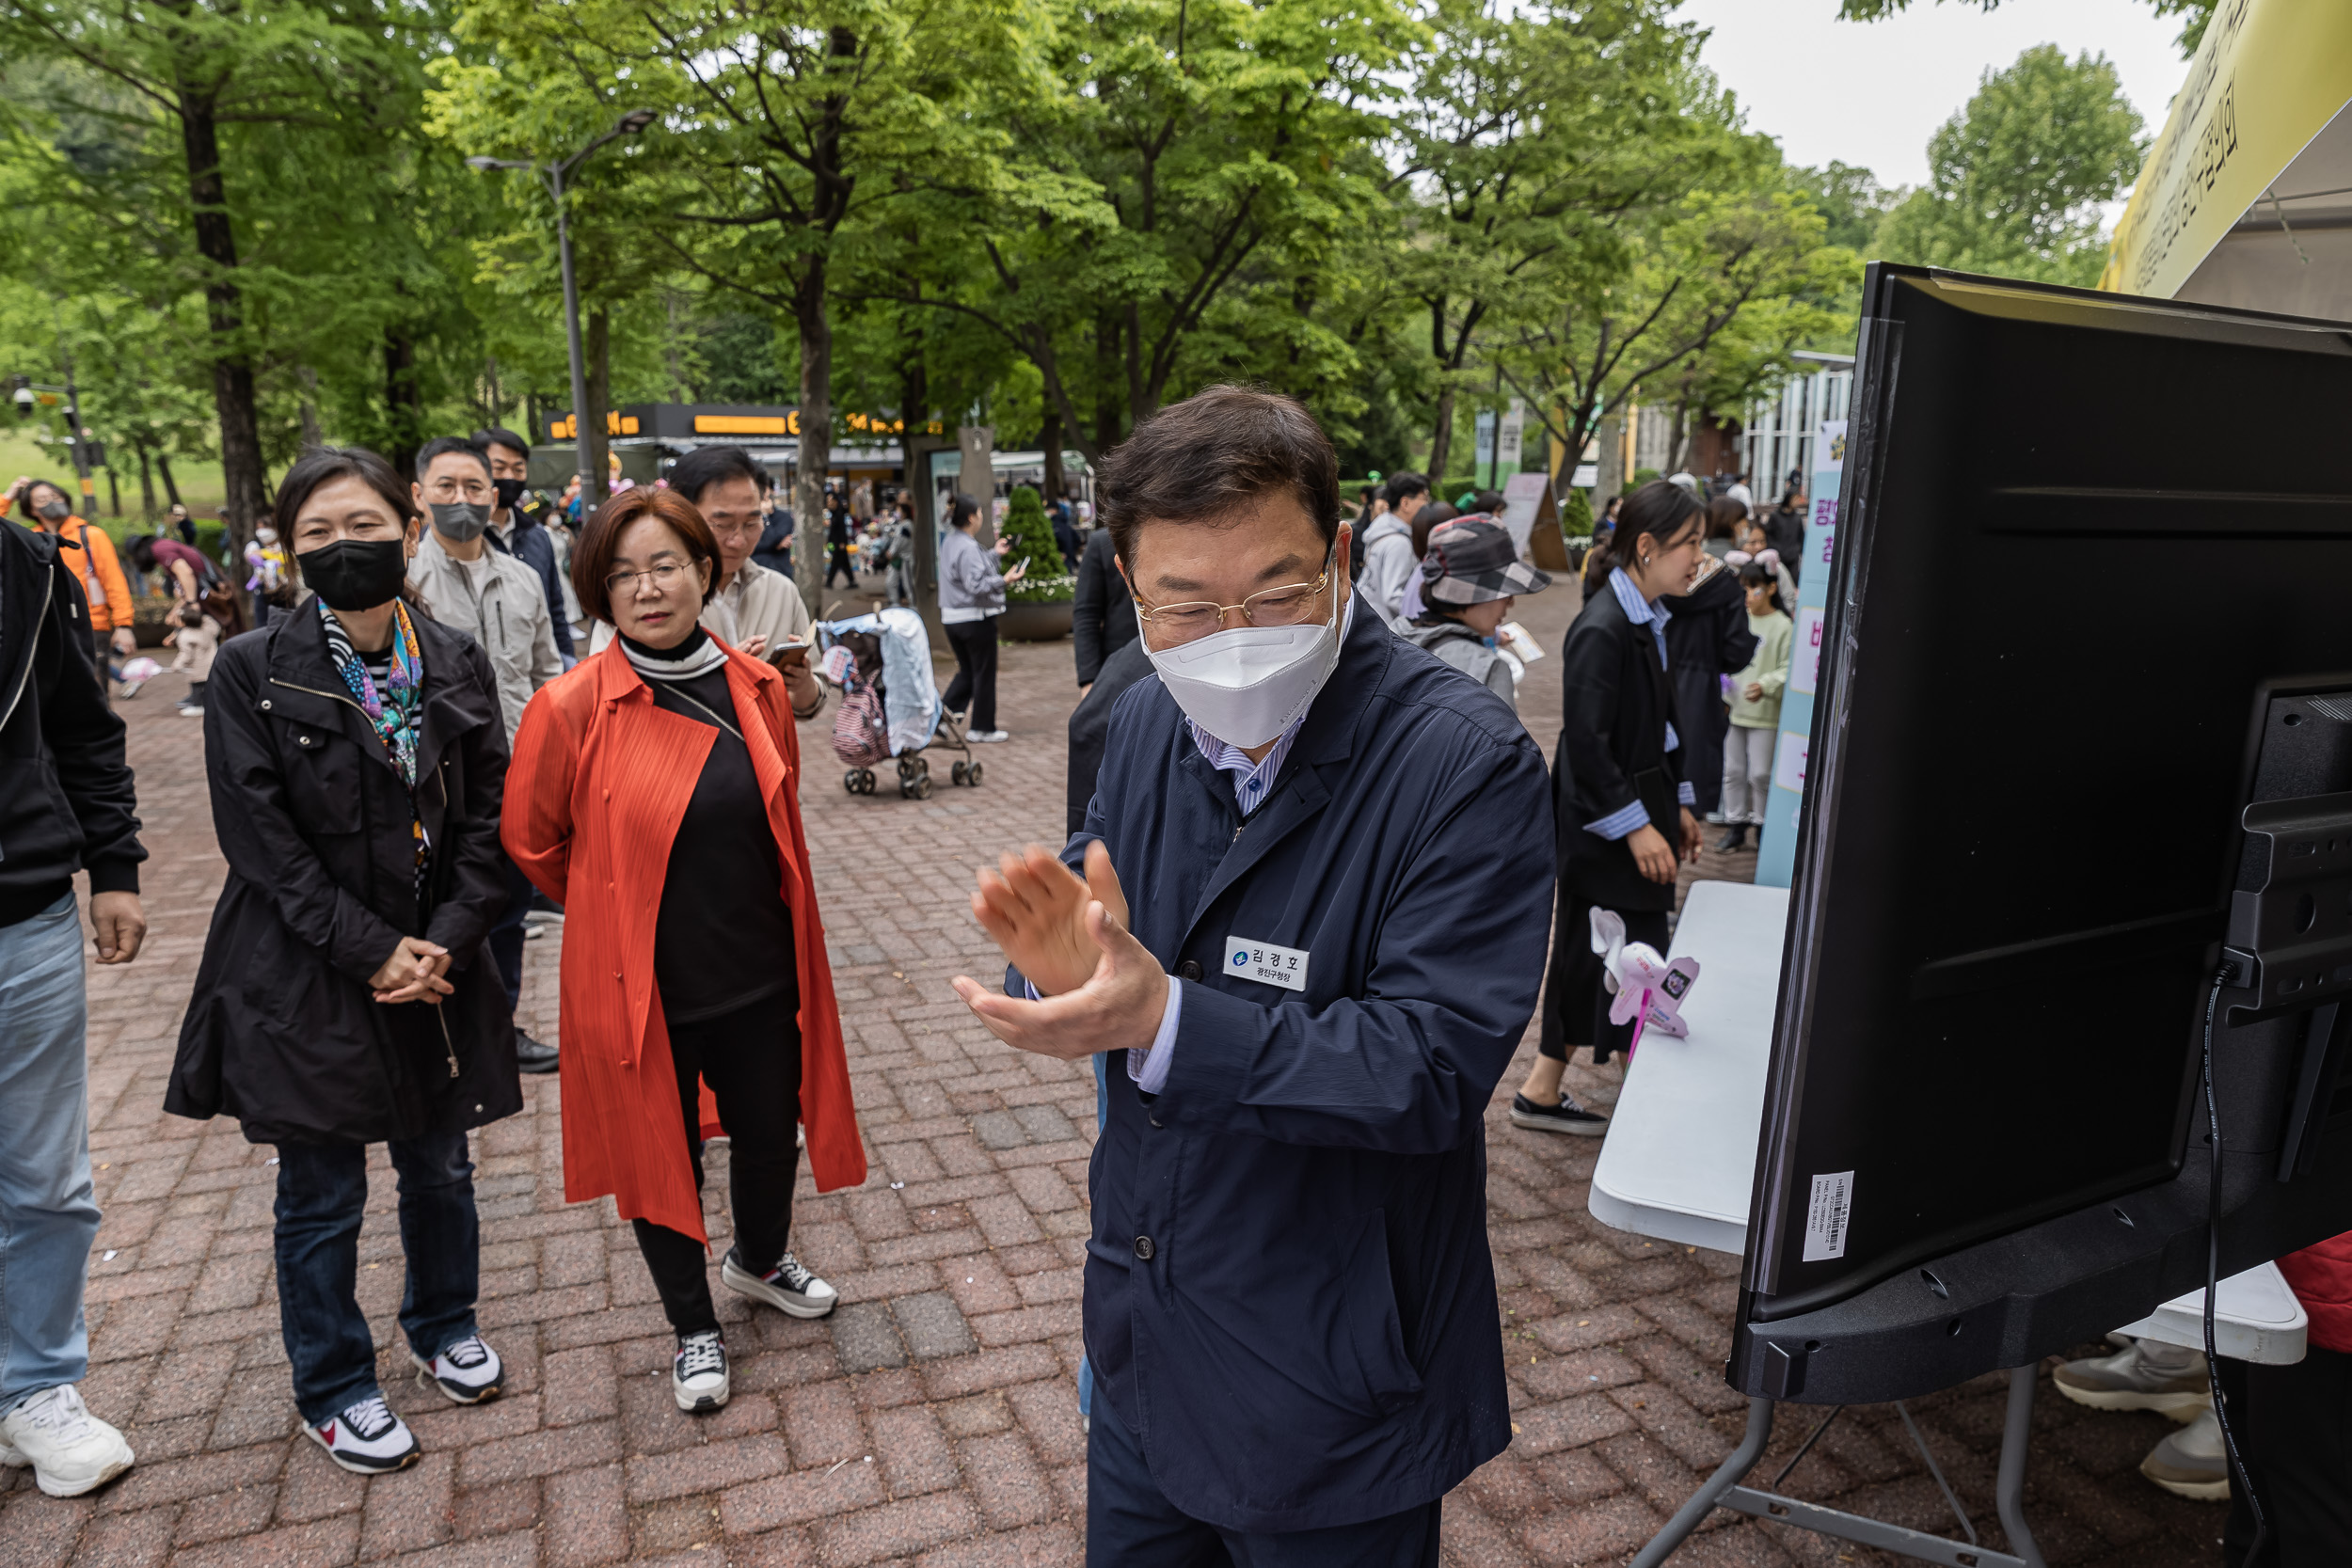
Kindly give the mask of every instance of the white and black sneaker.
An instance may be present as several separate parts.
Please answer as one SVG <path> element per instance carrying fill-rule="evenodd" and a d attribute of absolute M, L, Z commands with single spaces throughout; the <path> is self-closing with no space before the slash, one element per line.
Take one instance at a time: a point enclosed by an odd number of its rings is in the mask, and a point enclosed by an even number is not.
<path fill-rule="evenodd" d="M 691 1414 L 713 1411 L 724 1406 L 730 1396 L 728 1362 L 721 1332 L 714 1330 L 680 1337 L 674 1358 L 673 1391 L 678 1409 Z"/>
<path fill-rule="evenodd" d="M 1531 1101 L 1523 1094 L 1515 1093 L 1508 1117 L 1515 1126 L 1534 1130 L 1587 1136 L 1604 1135 L 1608 1126 L 1608 1117 L 1581 1107 L 1564 1089 L 1558 1103 L 1547 1106 Z"/>
<path fill-rule="evenodd" d="M 501 1391 L 503 1369 L 500 1356 L 476 1334 L 455 1341 L 429 1359 L 411 1352 L 411 1358 L 420 1370 L 420 1382 L 436 1387 L 455 1403 L 475 1404 L 496 1399 Z"/>
<path fill-rule="evenodd" d="M 763 1275 L 751 1272 L 740 1261 L 739 1248 L 731 1247 L 723 1261 L 722 1282 L 738 1292 L 771 1306 L 796 1318 L 814 1319 L 828 1316 L 839 1303 L 837 1291 L 786 1253 L 776 1266 Z"/>
<path fill-rule="evenodd" d="M 304 1429 L 342 1468 L 362 1474 L 385 1473 L 405 1468 L 418 1460 L 421 1449 L 408 1428 L 388 1406 L 379 1393 L 358 1400 L 324 1423 Z"/>

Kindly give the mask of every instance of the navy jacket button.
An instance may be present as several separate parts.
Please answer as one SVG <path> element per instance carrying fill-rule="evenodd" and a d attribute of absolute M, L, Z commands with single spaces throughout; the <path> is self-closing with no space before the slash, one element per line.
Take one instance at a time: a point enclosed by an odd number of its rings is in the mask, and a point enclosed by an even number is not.
<path fill-rule="evenodd" d="M 1134 1250 L 1138 1259 L 1148 1261 L 1153 1257 L 1154 1245 L 1150 1236 L 1138 1236 L 1134 1242 Z"/>
<path fill-rule="evenodd" d="M 1195 960 L 1184 960 L 1178 966 L 1177 974 L 1179 978 L 1198 982 L 1202 976 L 1201 966 Z"/>

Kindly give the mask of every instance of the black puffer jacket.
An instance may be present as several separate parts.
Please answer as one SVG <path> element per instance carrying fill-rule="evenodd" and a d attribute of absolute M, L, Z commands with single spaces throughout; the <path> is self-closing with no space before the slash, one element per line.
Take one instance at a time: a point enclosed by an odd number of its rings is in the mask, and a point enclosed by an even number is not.
<path fill-rule="evenodd" d="M 0 520 L 0 927 L 40 914 L 71 890 L 74 871 L 87 867 L 93 892 L 136 892 L 143 849 L 138 841 L 132 773 L 125 763 L 124 725 L 108 708 L 94 667 L 89 615 L 82 592 L 78 550 L 60 558 L 59 539 Z"/>
<path fill-rule="evenodd" d="M 165 1108 L 184 1117 L 236 1116 L 251 1142 L 367 1143 L 470 1128 L 514 1114 L 521 1105 L 510 1012 L 484 937 L 508 901 L 497 830 L 508 752 L 486 656 L 468 635 L 416 616 L 426 693 L 418 765 L 418 806 L 432 848 L 421 905 L 417 892 L 410 800 L 385 748 L 331 664 L 316 603 L 309 602 L 222 647 L 212 671 L 205 707 L 206 761 L 216 833 L 230 866 L 183 1025 Z M 452 951 L 453 993 L 438 1004 L 377 1005 L 368 983 L 405 935 L 421 935 Z"/>

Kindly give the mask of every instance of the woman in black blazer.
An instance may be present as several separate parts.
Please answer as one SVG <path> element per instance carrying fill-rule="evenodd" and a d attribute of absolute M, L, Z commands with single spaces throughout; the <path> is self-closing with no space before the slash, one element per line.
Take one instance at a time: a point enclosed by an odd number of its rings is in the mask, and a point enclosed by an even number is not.
<path fill-rule="evenodd" d="M 1688 591 L 1703 559 L 1704 514 L 1693 496 L 1661 480 L 1628 497 L 1610 542 L 1595 547 L 1610 557 L 1563 647 L 1563 728 L 1552 778 L 1561 857 L 1551 957 L 1544 998 L 1538 1059 L 1510 1109 L 1516 1126 L 1597 1135 L 1607 1119 L 1579 1106 L 1560 1087 L 1569 1051 L 1590 1043 L 1597 1064 L 1628 1042 L 1632 1025 L 1611 1025 L 1601 958 L 1592 951 L 1590 911 L 1598 907 L 1622 916 L 1629 939 L 1666 948 L 1678 860 L 1694 858 L 1701 838 L 1684 763 L 1691 750 L 1676 731 L 1676 705 L 1665 657 L 1663 597 Z"/>

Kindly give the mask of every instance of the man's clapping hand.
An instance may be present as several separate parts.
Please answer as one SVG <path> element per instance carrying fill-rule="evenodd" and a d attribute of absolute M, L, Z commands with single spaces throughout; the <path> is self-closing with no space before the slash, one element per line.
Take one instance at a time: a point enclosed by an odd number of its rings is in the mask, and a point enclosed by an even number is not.
<path fill-rule="evenodd" d="M 1123 929 L 1128 922 L 1128 904 L 1104 846 L 1098 839 L 1089 844 L 1086 855 L 1087 878 L 1083 881 L 1040 845 L 1030 844 L 1022 855 L 1004 854 L 997 871 L 980 870 L 972 902 L 973 913 L 1009 961 L 1042 995 L 1051 996 L 1079 989 L 1095 974 L 1102 954 L 1086 928 L 1085 909 L 1089 900 L 1101 902 Z"/>
<path fill-rule="evenodd" d="M 1128 930 L 1126 902 L 1105 847 L 1098 841 L 1089 844 L 1083 882 L 1041 847 L 1032 844 L 1022 856 L 1003 856 L 999 872 L 981 871 L 972 903 L 975 914 L 1009 961 L 1046 999 L 1034 1003 L 997 994 L 965 975 L 953 978 L 958 993 L 996 1037 L 1023 1050 L 1070 1060 L 1114 1049 L 1150 1047 L 1167 1004 L 1169 977 Z"/>

